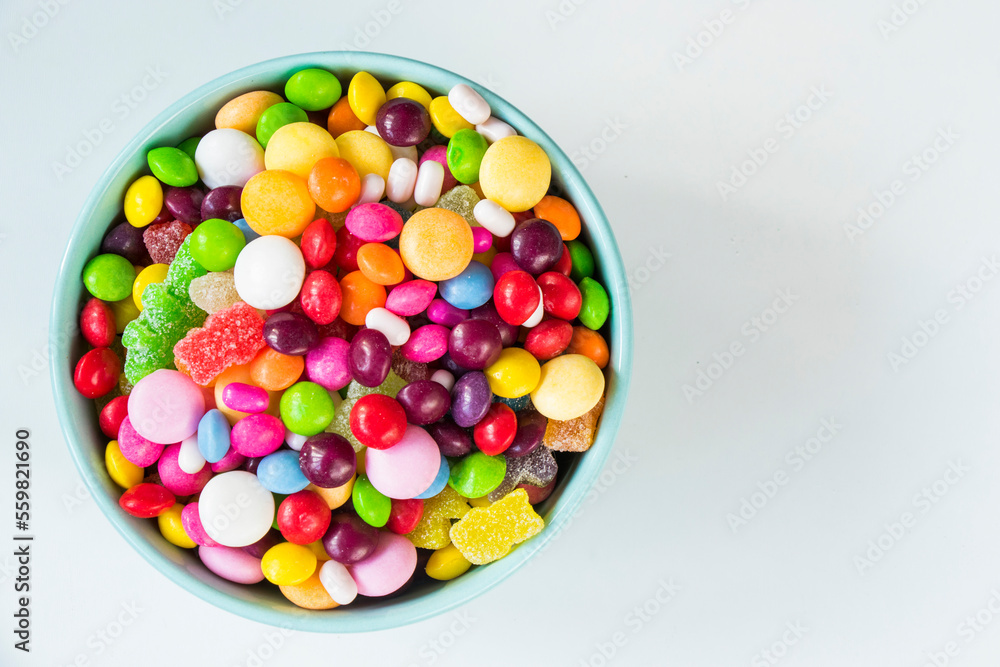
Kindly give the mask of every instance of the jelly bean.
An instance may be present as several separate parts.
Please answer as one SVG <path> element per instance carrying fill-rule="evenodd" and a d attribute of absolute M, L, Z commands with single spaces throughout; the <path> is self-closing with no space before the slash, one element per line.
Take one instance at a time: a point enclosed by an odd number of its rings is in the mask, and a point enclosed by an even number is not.
<path fill-rule="evenodd" d="M 450 474 L 450 467 L 447 459 L 442 453 L 440 466 L 436 476 L 430 487 L 420 494 L 414 497 L 421 500 L 430 498 L 440 493 L 447 485 Z"/>
<path fill-rule="evenodd" d="M 210 571 L 227 580 L 240 584 L 251 585 L 263 581 L 265 577 L 261 567 L 261 559 L 246 553 L 240 549 L 223 546 L 199 546 L 198 553 L 200 559 Z"/>
<path fill-rule="evenodd" d="M 518 421 L 516 416 L 512 409 L 506 405 L 498 402 L 492 405 L 482 420 L 475 425 L 473 432 L 474 442 L 481 452 L 491 456 L 505 452 L 513 442 L 516 434 Z"/>
<path fill-rule="evenodd" d="M 538 361 L 527 351 L 521 348 L 512 347 L 503 349 L 498 359 L 484 371 L 488 380 L 490 388 L 494 394 L 506 398 L 516 398 L 530 393 L 539 386 L 540 368 Z"/>
<path fill-rule="evenodd" d="M 277 520 L 278 528 L 284 538 L 289 542 L 301 545 L 307 545 L 323 537 L 331 523 L 331 513 L 325 502 L 318 494 L 304 489 L 288 496 L 281 502 L 277 511 Z"/>
<path fill-rule="evenodd" d="M 232 223 L 222 219 L 214 218 L 201 223 L 191 234 L 192 238 L 190 245 L 192 257 L 209 271 L 226 271 L 234 267 L 238 256 L 245 245 L 245 239 L 243 233 Z"/>
<path fill-rule="evenodd" d="M 495 489 L 503 481 L 506 471 L 506 462 L 504 456 L 491 456 L 476 450 L 456 463 L 452 468 L 449 483 L 450 487 L 466 498 L 478 498 L 486 495 Z"/>
<path fill-rule="evenodd" d="M 490 406 L 492 398 L 490 383 L 485 374 L 478 371 L 464 373 L 456 382 L 452 392 L 452 415 L 455 422 L 458 426 L 467 428 L 473 426 L 484 417 Z"/>
<path fill-rule="evenodd" d="M 385 304 L 385 308 L 398 315 L 406 317 L 416 315 L 427 309 L 433 299 L 437 289 L 437 285 L 429 281 L 417 279 L 400 284 L 393 288 L 388 295 Z"/>
<path fill-rule="evenodd" d="M 541 303 L 541 294 L 535 281 L 527 272 L 520 270 L 506 272 L 496 282 L 493 296 L 496 309 L 501 318 L 506 322 L 512 325 L 520 325 L 525 323 L 532 315 Z"/>
<path fill-rule="evenodd" d="M 440 282 L 439 287 L 442 299 L 459 309 L 468 310 L 478 307 L 489 301 L 493 294 L 494 283 L 493 276 L 489 268 L 477 261 L 471 261 L 463 271 L 454 277 Z"/>
<path fill-rule="evenodd" d="M 239 453 L 248 457 L 263 457 L 277 450 L 281 445 L 284 439 L 285 428 L 281 420 L 272 415 L 264 414 L 251 414 L 241 419 L 234 424 L 230 434 L 230 440 L 232 448 Z"/>
<path fill-rule="evenodd" d="M 127 396 L 119 396 L 110 400 L 102 409 L 99 415 L 99 425 L 103 433 L 109 438 L 116 438 L 122 422 L 127 415 Z"/>
<path fill-rule="evenodd" d="M 261 485 L 267 490 L 277 494 L 293 494 L 308 487 L 309 481 L 303 474 L 299 466 L 299 453 L 291 450 L 280 450 L 264 456 L 258 465 L 256 473 Z"/>
<path fill-rule="evenodd" d="M 382 533 L 374 552 L 364 560 L 347 567 L 357 586 L 359 594 L 370 597 L 379 597 L 391 594 L 404 586 L 416 570 L 417 558 L 416 548 L 407 538 L 393 533 Z"/>
<path fill-rule="evenodd" d="M 207 220 L 217 218 L 233 223 L 243 218 L 241 207 L 242 188 L 235 186 L 223 186 L 211 190 L 207 193 L 202 201 L 201 210 L 201 220 Z"/>
<path fill-rule="evenodd" d="M 234 279 L 237 292 L 246 303 L 255 308 L 264 309 L 279 309 L 291 303 L 298 295 L 305 277 L 305 264 L 298 246 L 288 239 L 278 236 L 263 236 L 248 243 L 238 257 L 234 269 Z"/>
<path fill-rule="evenodd" d="M 135 275 L 135 270 L 128 260 L 119 255 L 107 253 L 98 255 L 86 263 L 83 272 L 83 281 L 91 295 L 103 301 L 118 301 L 125 298 L 131 294 Z"/>
<path fill-rule="evenodd" d="M 310 320 L 319 325 L 325 325 L 334 322 L 339 314 L 342 303 L 342 293 L 339 284 L 330 272 L 318 270 L 308 274 L 303 284 L 300 296 L 300 303 L 304 312 Z"/>
<path fill-rule="evenodd" d="M 573 240 L 566 243 L 572 262 L 572 268 L 570 276 L 575 282 L 579 282 L 584 278 L 593 277 L 595 270 L 595 263 L 594 258 L 588 246 L 578 240 Z"/>
<path fill-rule="evenodd" d="M 127 222 L 123 222 L 113 227 L 102 240 L 100 251 L 104 254 L 120 255 L 126 259 L 130 264 L 141 265 L 149 263 L 148 253 L 143 240 L 143 231 Z"/>
<path fill-rule="evenodd" d="M 85 305 L 81 312 L 79 325 L 81 334 L 88 343 L 94 347 L 108 347 L 115 341 L 116 330 L 113 312 L 107 304 L 96 297 L 92 297 Z"/>
<path fill-rule="evenodd" d="M 369 203 L 376 203 L 382 200 L 385 191 L 386 181 L 379 175 L 374 173 L 370 173 L 361 178 L 361 193 L 357 202 L 358 204 Z"/>
<path fill-rule="evenodd" d="M 164 487 L 169 491 L 177 496 L 187 496 L 199 493 L 213 476 L 210 466 L 203 462 L 201 469 L 190 475 L 180 468 L 179 459 L 182 444 L 174 444 L 166 447 L 157 462 L 157 472 Z"/>
<path fill-rule="evenodd" d="M 340 158 L 338 144 L 326 129 L 309 122 L 296 122 L 279 127 L 270 138 L 264 155 L 265 165 L 268 170 L 284 170 L 292 173 L 304 180 L 308 178 L 317 161 L 326 158 Z"/>
<path fill-rule="evenodd" d="M 474 125 L 458 114 L 449 101 L 448 97 L 440 96 L 432 99 L 428 110 L 434 127 L 443 136 L 450 139 L 459 129 L 473 129 Z"/>
<path fill-rule="evenodd" d="M 287 428 L 293 432 L 303 435 L 312 436 L 321 432 L 332 422 L 335 410 L 334 402 L 325 388 L 312 382 L 306 381 L 301 381 L 286 389 L 280 400 L 280 409 L 281 419 Z"/>
<path fill-rule="evenodd" d="M 334 560 L 330 560 L 323 563 L 319 570 L 319 577 L 323 587 L 334 601 L 340 605 L 350 604 L 357 596 L 357 586 L 346 567 L 342 564 Z"/>
<path fill-rule="evenodd" d="M 363 131 L 348 131 L 335 138 L 341 157 L 348 161 L 356 170 L 362 180 L 370 174 L 376 174 L 382 179 L 383 183 L 387 180 L 389 171 L 394 158 L 388 144 L 377 135 Z"/>
<path fill-rule="evenodd" d="M 404 264 L 416 275 L 424 279 L 440 281 L 458 276 L 470 263 L 473 252 L 473 241 L 470 227 L 460 215 L 445 209 L 429 208 L 415 213 L 405 225 L 400 236 L 400 251 Z"/>
<path fill-rule="evenodd" d="M 154 176 L 166 185 L 177 187 L 186 187 L 195 184 L 198 180 L 198 171 L 192 158 L 186 153 L 178 148 L 168 147 L 161 147 L 150 150 L 147 154 L 147 162 Z"/>
<path fill-rule="evenodd" d="M 360 71 L 354 75 L 349 85 L 347 95 L 350 107 L 356 117 L 367 125 L 375 125 L 377 117 L 377 112 L 386 102 L 386 94 L 381 84 L 368 72 Z"/>
<path fill-rule="evenodd" d="M 351 498 L 355 478 L 351 477 L 346 483 L 338 487 L 329 488 L 319 487 L 311 483 L 307 488 L 315 492 L 321 496 L 331 510 L 341 507 Z M 351 449 L 353 453 L 353 446 Z"/>
<path fill-rule="evenodd" d="M 458 308 L 441 299 L 433 299 L 427 309 L 427 316 L 433 322 L 447 326 L 454 326 L 469 318 L 469 311 Z"/>
<path fill-rule="evenodd" d="M 520 328 L 517 326 L 509 324 L 501 318 L 492 301 L 490 301 L 485 304 L 470 311 L 470 319 L 479 320 L 484 320 L 491 323 L 496 326 L 500 334 L 502 345 L 508 347 L 514 344 L 518 339 Z"/>
<path fill-rule="evenodd" d="M 306 181 L 297 175 L 283 170 L 266 170 L 250 178 L 244 187 L 241 196 L 241 209 L 245 219 L 251 228 L 260 235 L 277 235 L 292 238 L 300 235 L 314 218 L 316 206 L 311 197 Z"/>
<path fill-rule="evenodd" d="M 201 209 L 204 200 L 205 194 L 199 187 L 172 188 L 167 189 L 164 196 L 164 206 L 175 219 L 190 224 L 202 222 Z"/>
<path fill-rule="evenodd" d="M 481 319 L 470 319 L 457 324 L 452 330 L 449 336 L 448 347 L 451 358 L 462 367 L 472 370 L 483 370 L 497 361 L 503 348 L 501 335 L 498 328 L 489 321 Z"/>
<path fill-rule="evenodd" d="M 415 161 L 405 157 L 400 157 L 393 162 L 390 168 L 386 183 L 386 195 L 390 201 L 401 203 L 406 202 L 413 196 L 418 174 L 418 168 Z"/>
<path fill-rule="evenodd" d="M 417 166 L 422 167 L 427 162 L 437 162 L 442 168 L 442 186 L 438 194 L 447 192 L 455 188 L 458 182 L 448 167 L 447 160 L 447 145 L 436 145 L 426 149 L 420 157 Z"/>
<path fill-rule="evenodd" d="M 605 378 L 600 369 L 589 357 L 576 354 L 566 354 L 549 361 L 542 365 L 537 385 L 531 392 L 532 402 L 538 412 L 552 419 L 563 421 L 573 419 L 582 415 L 592 409 L 602 397 L 605 386 Z"/>
<path fill-rule="evenodd" d="M 175 503 L 175 496 L 162 486 L 151 483 L 141 483 L 131 487 L 123 493 L 119 500 L 119 505 L 126 513 L 138 518 L 154 518 L 171 508 Z"/>
<path fill-rule="evenodd" d="M 117 438 L 120 450 L 125 458 L 137 466 L 144 467 L 151 465 L 158 459 L 164 448 L 163 444 L 153 442 L 143 437 L 133 428 L 130 420 L 127 416 L 122 421 Z"/>
<path fill-rule="evenodd" d="M 384 526 L 391 511 L 391 500 L 374 487 L 366 476 L 359 474 L 356 479 L 352 493 L 352 502 L 357 515 L 366 523 L 377 528 Z M 335 557 L 332 552 L 330 557 Z"/>
<path fill-rule="evenodd" d="M 581 222 L 578 212 L 572 204 L 563 198 L 551 195 L 545 195 L 533 208 L 534 215 L 553 224 L 559 231 L 563 240 L 568 241 L 575 239 L 579 236 L 581 229 Z"/>
<path fill-rule="evenodd" d="M 300 584 L 309 578 L 315 572 L 317 565 L 317 559 L 314 553 L 305 546 L 289 542 L 285 542 L 271 547 L 261 560 L 261 569 L 266 579 L 272 583 L 284 586 Z"/>
<path fill-rule="evenodd" d="M 531 353 L 537 360 L 544 361 L 554 358 L 567 349 L 573 336 L 573 328 L 567 321 L 556 319 L 544 321 L 529 331 L 524 344 L 524 349 Z"/>
<path fill-rule="evenodd" d="M 445 177 L 445 170 L 440 163 L 433 160 L 420 161 L 414 187 L 413 197 L 416 203 L 422 206 L 433 206 L 438 200 L 444 187 Z"/>
<path fill-rule="evenodd" d="M 289 102 L 280 102 L 271 106 L 262 113 L 257 122 L 254 133 L 260 145 L 266 149 L 270 140 L 276 131 L 282 127 L 293 123 L 308 122 L 308 116 L 302 108 Z"/>
<path fill-rule="evenodd" d="M 285 355 L 265 346 L 249 364 L 249 372 L 250 380 L 258 386 L 270 392 L 276 392 L 286 389 L 299 380 L 305 367 L 305 361 L 303 357 Z"/>
<path fill-rule="evenodd" d="M 407 321 L 384 308 L 373 308 L 367 313 L 365 322 L 367 329 L 381 332 L 385 335 L 390 345 L 399 346 L 407 342 L 411 333 Z"/>
<path fill-rule="evenodd" d="M 379 285 L 394 285 L 400 283 L 404 277 L 404 267 L 402 261 L 396 252 L 382 243 L 367 243 L 358 249 L 357 258 L 359 269 L 366 278 Z"/>
<path fill-rule="evenodd" d="M 267 391 L 259 387 L 241 382 L 231 382 L 223 389 L 222 399 L 226 406 L 235 411 L 250 413 L 260 413 L 266 411 L 269 405 L 269 395 Z"/>
<path fill-rule="evenodd" d="M 559 231 L 552 223 L 537 218 L 533 218 L 517 225 L 510 237 L 510 251 L 514 259 L 520 268 L 532 275 L 537 276 L 551 269 L 559 260 L 563 252 L 563 245 Z"/>
<path fill-rule="evenodd" d="M 582 305 L 582 295 L 580 290 L 570 278 L 558 272 L 551 271 L 542 274 L 538 277 L 537 282 L 542 291 L 542 299 L 545 312 L 553 317 L 568 321 L 575 319 L 579 315 Z"/>
<path fill-rule="evenodd" d="M 163 206 L 163 193 L 161 184 L 155 177 L 146 175 L 139 178 L 130 185 L 126 192 L 124 202 L 124 212 L 127 220 L 133 227 L 143 227 L 153 222 L 159 214 Z"/>
<path fill-rule="evenodd" d="M 446 327 L 436 324 L 431 324 L 420 327 L 412 333 L 401 349 L 401 353 L 405 359 L 419 363 L 430 363 L 440 358 L 447 352 L 449 331 Z"/>
<path fill-rule="evenodd" d="M 306 478 L 317 487 L 328 489 L 342 487 L 353 479 L 356 471 L 356 459 L 354 450 L 346 439 L 336 433 L 321 433 L 307 439 L 299 451 L 299 465 Z"/>
<path fill-rule="evenodd" d="M 217 409 L 211 409 L 206 412 L 199 422 L 197 434 L 199 450 L 207 462 L 214 463 L 221 462 L 229 450 L 231 444 L 230 427 L 228 421 L 223 413 Z"/>
<path fill-rule="evenodd" d="M 290 102 L 307 111 L 316 111 L 329 108 L 341 97 L 342 89 L 340 82 L 330 71 L 314 68 L 308 68 L 295 73 L 287 81 L 284 88 L 285 96 Z"/>
<path fill-rule="evenodd" d="M 345 339 L 334 337 L 322 338 L 320 343 L 306 354 L 305 361 L 306 372 L 310 380 L 332 391 L 338 390 L 346 386 L 352 380 L 348 360 L 348 354 L 350 345 Z"/>
<path fill-rule="evenodd" d="M 565 351 L 570 354 L 580 354 L 590 358 L 602 369 L 606 367 L 610 358 L 608 345 L 600 333 L 583 326 L 574 326 L 571 340 Z"/>
<path fill-rule="evenodd" d="M 391 505 L 391 511 L 386 527 L 395 534 L 404 535 L 413 531 L 423 514 L 423 504 L 422 500 L 416 499 L 393 499 Z"/>
<path fill-rule="evenodd" d="M 263 329 L 263 337 L 270 348 L 282 354 L 294 356 L 303 355 L 319 343 L 319 333 L 314 323 L 306 316 L 292 312 L 276 312 L 265 321 Z"/>
<path fill-rule="evenodd" d="M 513 442 L 504 452 L 508 460 L 528 455 L 542 444 L 548 422 L 545 416 L 534 410 L 528 409 L 517 413 L 517 429 Z"/>
<path fill-rule="evenodd" d="M 488 148 L 480 166 L 480 183 L 485 197 L 497 203 L 509 211 L 514 212 L 527 211 L 540 201 L 547 193 L 551 178 L 551 166 L 548 157 L 538 145 L 529 139 L 519 136 L 510 136 L 497 141 Z"/>
<path fill-rule="evenodd" d="M 342 157 L 325 157 L 316 161 L 307 177 L 307 184 L 309 192 L 314 202 L 324 210 L 337 213 L 346 211 L 360 199 L 362 186 L 361 178 L 353 165 Z"/>
<path fill-rule="evenodd" d="M 136 383 L 129 397 L 128 410 L 130 421 L 140 435 L 152 441 L 167 444 L 179 442 L 196 432 L 200 420 L 205 412 L 205 400 L 201 389 L 187 376 L 177 371 L 160 369 L 144 377 Z M 163 400 L 168 395 L 170 402 Z"/>
<path fill-rule="evenodd" d="M 426 490 L 434 480 L 440 468 L 440 453 L 435 441 L 424 429 L 411 424 L 407 425 L 403 438 L 395 445 L 387 449 L 370 449 L 366 452 L 365 461 L 366 474 L 369 481 L 377 490 L 389 498 L 402 499 L 412 498 Z"/>
<path fill-rule="evenodd" d="M 469 184 L 479 181 L 480 166 L 488 147 L 486 139 L 473 129 L 460 129 L 450 139 L 447 148 L 447 161 L 449 169 L 459 183 Z"/>
<path fill-rule="evenodd" d="M 579 287 L 582 297 L 582 304 L 579 316 L 581 323 L 592 330 L 596 330 L 602 327 L 609 316 L 610 308 L 610 301 L 607 293 L 602 285 L 591 278 L 582 278 Z"/>
<path fill-rule="evenodd" d="M 265 170 L 264 150 L 254 138 L 243 132 L 228 128 L 212 130 L 203 137 L 196 150 L 195 161 L 201 179 L 208 188 L 215 188 L 226 185 L 245 186 L 252 176 Z"/>
<path fill-rule="evenodd" d="M 345 564 L 350 564 L 359 562 L 370 556 L 374 552 L 381 533 L 354 513 L 341 512 L 333 516 L 329 527 L 322 539 L 323 546 L 331 559 L 335 562 Z"/>
<path fill-rule="evenodd" d="M 105 465 L 110 478 L 117 484 L 123 488 L 128 489 L 141 483 L 144 477 L 144 469 L 128 460 L 122 453 L 117 441 L 111 440 L 105 448 Z"/>
<path fill-rule="evenodd" d="M 476 131 L 483 135 L 490 143 L 494 143 L 506 137 L 515 136 L 517 133 L 510 125 L 499 119 L 491 116 L 484 122 L 476 125 Z"/>
<path fill-rule="evenodd" d="M 368 312 L 373 308 L 385 306 L 386 294 L 384 286 L 374 283 L 357 270 L 349 273 L 342 278 L 340 282 L 343 298 L 340 316 L 347 323 L 360 326 L 364 323 Z"/>
<path fill-rule="evenodd" d="M 352 377 L 360 384 L 367 387 L 376 387 L 386 380 L 391 366 L 392 349 L 387 338 L 382 332 L 370 329 L 364 329 L 356 334 L 350 345 L 348 360 Z"/>
<path fill-rule="evenodd" d="M 418 380 L 409 383 L 399 390 L 396 399 L 405 412 L 406 421 L 415 425 L 427 425 L 442 419 L 450 408 L 451 400 L 449 391 L 441 385 L 430 380 Z"/>
<path fill-rule="evenodd" d="M 175 503 L 171 508 L 157 516 L 158 527 L 161 533 L 166 540 L 172 544 L 181 548 L 192 549 L 198 546 L 184 531 L 181 516 L 183 505 Z"/>
<path fill-rule="evenodd" d="M 169 269 L 168 265 L 158 263 L 146 267 L 140 271 L 133 282 L 132 293 L 132 299 L 136 307 L 140 312 L 143 308 L 141 296 L 145 289 L 149 284 L 160 283 L 164 283 Z"/>
<path fill-rule="evenodd" d="M 448 100 L 454 110 L 464 119 L 473 125 L 484 123 L 490 118 L 491 112 L 490 106 L 479 93 L 467 84 L 461 83 L 452 87 L 448 94 Z"/>
<path fill-rule="evenodd" d="M 332 261 L 337 247 L 337 240 L 336 233 L 329 221 L 323 218 L 319 218 L 308 225 L 303 232 L 300 241 L 300 248 L 306 265 L 312 269 L 322 268 Z"/>
<path fill-rule="evenodd" d="M 350 429 L 359 442 L 369 448 L 378 450 L 387 449 L 398 444 L 406 433 L 407 414 L 403 406 L 394 398 L 376 393 L 363 396 L 356 401 L 350 411 Z"/>
<path fill-rule="evenodd" d="M 436 580 L 445 581 L 454 579 L 468 571 L 472 564 L 461 553 L 452 543 L 445 547 L 437 550 L 430 556 L 425 569 L 428 576 Z"/>
<path fill-rule="evenodd" d="M 389 144 L 395 146 L 415 146 L 425 140 L 429 134 L 432 126 L 430 115 L 424 105 L 417 101 L 404 97 L 397 97 L 387 101 L 378 110 L 374 124 L 380 136 Z"/>
<path fill-rule="evenodd" d="M 276 93 L 261 90 L 249 92 L 232 99 L 220 108 L 215 117 L 215 125 L 216 129 L 229 128 L 238 130 L 250 135 L 254 134 L 260 118 L 269 108 L 283 102 L 282 97 Z"/>

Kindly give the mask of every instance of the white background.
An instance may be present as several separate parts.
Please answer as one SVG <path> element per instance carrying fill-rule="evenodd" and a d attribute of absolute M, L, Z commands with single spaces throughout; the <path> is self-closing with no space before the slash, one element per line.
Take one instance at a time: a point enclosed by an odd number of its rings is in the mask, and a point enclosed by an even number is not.
<path fill-rule="evenodd" d="M 393 631 L 351 637 L 290 633 L 273 656 L 266 643 L 270 629 L 206 605 L 157 573 L 126 545 L 84 493 L 59 431 L 46 366 L 49 299 L 65 240 L 88 191 L 122 146 L 149 120 L 183 94 L 225 72 L 274 56 L 351 46 L 386 2 L 139 2 L 69 1 L 43 22 L 39 2 L 4 0 L 0 26 L 0 137 L 2 316 L 2 499 L 10 503 L 15 428 L 31 428 L 34 458 L 33 654 L 13 652 L 11 557 L 0 547 L 0 665 L 250 665 L 263 652 L 265 664 L 492 665 L 770 665 L 764 649 L 781 665 L 924 665 L 931 658 L 963 666 L 995 664 L 1000 653 L 1000 621 L 986 606 L 1000 583 L 1000 453 L 997 449 L 1000 281 L 976 278 L 1000 249 L 997 214 L 998 66 L 996 3 L 906 0 L 913 17 L 888 34 L 893 1 L 682 0 L 617 3 L 515 0 L 489 8 L 477 3 L 403 0 L 385 28 L 371 23 L 371 49 L 429 61 L 484 83 L 526 112 L 578 161 L 613 224 L 634 287 L 636 359 L 631 398 L 616 450 L 636 460 L 605 477 L 606 485 L 563 538 L 505 583 L 454 613 Z M 94 151 L 60 179 L 53 166 L 106 117 L 114 122 Z M 853 240 L 844 229 L 898 178 L 904 189 L 884 214 Z M 766 144 L 778 151 L 725 200 L 717 186 Z M 947 319 L 903 364 L 890 361 L 939 309 Z M 949 128 L 958 138 L 924 172 L 909 164 Z M 166 75 L 126 115 L 117 101 L 141 84 L 148 67 Z M 795 457 L 827 418 L 838 431 L 807 463 Z M 132 603 L 141 611 L 110 645 L 96 638 Z M 716 378 L 703 394 L 688 401 L 682 385 L 695 383 L 701 370 Z M 728 368 L 712 365 L 735 341 L 744 347 Z M 767 311 L 782 289 L 793 303 L 776 319 Z M 744 500 L 759 506 L 745 525 L 731 525 Z M 675 60 L 699 35 L 704 47 L 680 68 Z M 716 38 L 704 27 L 726 9 L 730 21 Z M 668 602 L 655 601 L 662 581 L 678 588 Z M 791 134 L 781 120 L 797 112 L 806 120 Z M 870 541 L 888 548 L 865 565 Z M 965 285 L 978 290 L 969 302 L 953 290 Z M 916 497 L 937 482 L 933 503 Z M 978 613 L 985 625 L 960 625 Z M 892 527 L 908 511 L 910 527 Z M 771 322 L 762 334 L 751 318 Z"/>

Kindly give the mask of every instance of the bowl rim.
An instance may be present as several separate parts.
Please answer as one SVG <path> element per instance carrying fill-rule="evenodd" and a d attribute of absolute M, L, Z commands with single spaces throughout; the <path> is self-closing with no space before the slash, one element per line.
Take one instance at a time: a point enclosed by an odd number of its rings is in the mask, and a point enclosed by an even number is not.
<path fill-rule="evenodd" d="M 124 146 L 94 184 L 73 225 L 55 281 L 48 333 L 51 347 L 50 379 L 63 435 L 75 465 L 93 499 L 118 532 L 150 565 L 182 588 L 205 601 L 244 618 L 278 627 L 311 632 L 344 633 L 382 630 L 410 624 L 445 613 L 485 593 L 517 571 L 567 527 L 595 483 L 609 457 L 624 414 L 631 377 L 633 347 L 631 303 L 623 261 L 606 215 L 572 160 L 538 125 L 506 100 L 472 80 L 435 65 L 395 55 L 354 51 L 319 51 L 282 56 L 249 65 L 208 81 L 174 102 L 150 121 Z M 71 347 L 76 336 L 52 335 L 64 329 L 68 313 L 75 323 L 83 293 L 82 281 L 67 279 L 80 252 L 92 253 L 93 249 L 80 247 L 94 211 L 126 164 L 153 138 L 162 135 L 166 127 L 219 90 L 244 86 L 249 90 L 275 88 L 259 79 L 276 77 L 308 67 L 373 71 L 377 78 L 415 81 L 428 88 L 445 91 L 462 82 L 479 91 L 496 114 L 545 150 L 563 187 L 581 214 L 613 305 L 610 323 L 612 340 L 608 397 L 596 439 L 586 456 L 579 456 L 555 506 L 547 513 L 545 530 L 501 559 L 451 581 L 434 592 L 411 599 L 393 599 L 387 607 L 375 606 L 343 613 L 325 613 L 290 607 L 281 609 L 234 596 L 199 579 L 183 565 L 168 558 L 139 531 L 140 520 L 127 516 L 105 490 L 99 471 L 86 459 L 84 437 L 72 428 L 85 420 L 81 400 L 73 385 Z"/>

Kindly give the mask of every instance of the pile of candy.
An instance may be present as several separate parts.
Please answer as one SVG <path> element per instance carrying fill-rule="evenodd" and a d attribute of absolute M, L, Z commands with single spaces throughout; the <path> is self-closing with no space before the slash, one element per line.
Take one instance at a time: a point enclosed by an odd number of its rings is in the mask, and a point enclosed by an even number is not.
<path fill-rule="evenodd" d="M 81 334 L 92 347 L 75 366 L 74 386 L 98 406 L 108 474 L 124 490 L 119 505 L 133 517 L 155 518 L 164 537 L 177 547 L 195 549 L 208 569 L 231 581 L 252 585 L 267 578 L 296 606 L 326 610 L 365 596 L 388 596 L 424 575 L 444 581 L 499 558 L 544 528 L 533 506 L 552 493 L 563 452 L 584 452 L 592 445 L 603 406 L 608 347 L 600 332 L 611 310 L 590 249 L 580 240 L 581 218 L 571 202 L 550 194 L 551 165 L 542 148 L 493 115 L 484 98 L 464 83 L 435 98 L 415 82 L 399 82 L 387 90 L 369 72 L 356 73 L 343 96 L 340 81 L 329 71 L 308 68 L 291 76 L 282 96 L 270 91 L 248 91 L 219 108 L 210 133 L 148 152 L 149 172 L 133 181 L 124 198 L 124 221 L 112 227 L 82 273 L 90 298 L 80 315 Z"/>

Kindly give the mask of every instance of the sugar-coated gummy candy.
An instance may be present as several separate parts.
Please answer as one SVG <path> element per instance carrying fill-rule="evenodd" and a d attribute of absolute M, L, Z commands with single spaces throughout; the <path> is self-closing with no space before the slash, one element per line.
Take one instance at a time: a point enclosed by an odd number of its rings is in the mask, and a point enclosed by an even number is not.
<path fill-rule="evenodd" d="M 520 212 L 529 210 L 547 194 L 551 178 L 551 164 L 547 155 L 536 143 L 525 137 L 513 136 L 501 139 L 489 146 L 480 165 L 479 181 L 485 197 L 495 202 L 512 212 Z"/>
<path fill-rule="evenodd" d="M 196 306 L 210 315 L 214 313 L 228 308 L 241 301 L 235 287 L 233 272 L 231 271 L 212 272 L 192 280 L 189 287 L 189 298 Z"/>
<path fill-rule="evenodd" d="M 445 487 L 441 492 L 424 500 L 423 515 L 414 530 L 407 534 L 406 538 L 412 542 L 416 547 L 430 549 L 440 549 L 451 543 L 450 532 L 453 519 L 462 519 L 471 509 L 467 501 L 450 487 Z"/>
<path fill-rule="evenodd" d="M 540 532 L 544 528 L 545 522 L 534 510 L 529 503 L 527 493 L 522 489 L 517 489 L 486 507 L 473 509 L 462 519 L 452 526 L 450 533 L 451 541 L 467 560 L 474 564 L 480 565 L 492 562 L 506 555 L 514 545 L 521 543 Z"/>
<path fill-rule="evenodd" d="M 558 471 L 558 466 L 550 449 L 546 447 L 537 447 L 530 454 L 519 457 L 505 456 L 507 465 L 505 477 L 502 483 L 487 496 L 488 500 L 495 502 L 511 492 L 520 485 L 525 484 L 539 487 L 543 487 L 553 481 Z"/>
<path fill-rule="evenodd" d="M 563 421 L 549 418 L 544 435 L 544 446 L 555 451 L 585 452 L 593 445 L 599 420 L 603 411 L 604 403 L 603 395 L 594 406 L 588 412 L 575 418 Z"/>
<path fill-rule="evenodd" d="M 471 227 L 475 228 L 480 224 L 474 214 L 476 207 L 481 200 L 475 190 L 467 185 L 459 185 L 444 192 L 435 204 L 436 207 L 450 210 L 462 216 Z"/>
<path fill-rule="evenodd" d="M 149 255 L 154 263 L 169 265 L 172 261 L 184 240 L 192 231 L 191 226 L 183 222 L 175 220 L 167 223 L 154 223 L 145 228 L 143 234 L 143 240 Z"/>
<path fill-rule="evenodd" d="M 190 330 L 187 335 L 174 346 L 174 357 L 197 384 L 206 385 L 229 366 L 248 364 L 265 344 L 262 333 L 264 322 L 255 309 L 246 303 L 239 302 L 208 317 L 203 327 Z"/>

